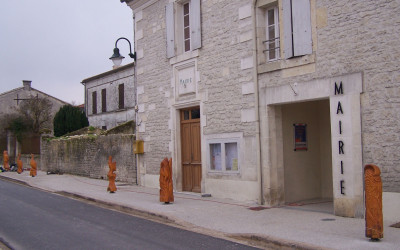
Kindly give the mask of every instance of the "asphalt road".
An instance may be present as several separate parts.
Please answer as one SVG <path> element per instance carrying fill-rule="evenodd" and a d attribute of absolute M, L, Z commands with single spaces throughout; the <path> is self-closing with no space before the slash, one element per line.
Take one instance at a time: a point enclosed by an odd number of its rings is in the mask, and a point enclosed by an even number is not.
<path fill-rule="evenodd" d="M 188 231 L 125 214 L 102 208 L 58 195 L 42 191 L 6 181 L 0 179 L 0 239 L 13 249 L 253 249 L 251 247 L 224 240 Z"/>

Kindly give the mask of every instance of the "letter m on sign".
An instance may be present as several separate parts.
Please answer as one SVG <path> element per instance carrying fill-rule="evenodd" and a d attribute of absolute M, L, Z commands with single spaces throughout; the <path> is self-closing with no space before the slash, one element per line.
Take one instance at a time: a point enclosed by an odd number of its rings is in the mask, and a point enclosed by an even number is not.
<path fill-rule="evenodd" d="M 335 90 L 335 95 L 343 94 L 343 87 L 342 82 L 339 83 L 339 87 L 335 81 L 335 88 L 334 86 Z"/>

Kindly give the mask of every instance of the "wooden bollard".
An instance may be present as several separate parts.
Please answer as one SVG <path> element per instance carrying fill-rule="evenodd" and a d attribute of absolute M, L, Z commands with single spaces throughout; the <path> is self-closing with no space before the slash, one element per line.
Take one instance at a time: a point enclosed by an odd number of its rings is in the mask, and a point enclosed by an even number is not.
<path fill-rule="evenodd" d="M 17 173 L 20 174 L 23 172 L 23 163 L 21 159 L 20 160 L 21 155 L 19 152 L 18 156 L 17 161 L 18 170 L 17 168 Z"/>
<path fill-rule="evenodd" d="M 372 240 L 377 241 L 381 238 L 383 238 L 383 224 L 382 201 L 382 183 L 380 175 L 380 169 L 376 166 L 372 164 L 367 164 L 364 169 L 365 183 L 365 208 L 366 236 Z"/>
<path fill-rule="evenodd" d="M 34 156 L 35 155 L 31 154 L 31 158 L 30 163 L 31 167 L 30 172 L 30 176 L 35 177 L 37 174 L 37 164 L 35 160 L 34 161 Z"/>
<path fill-rule="evenodd" d="M 7 151 L 5 150 L 3 153 L 3 162 L 4 168 L 6 171 L 10 171 L 9 160 L 9 156 Z"/>
<path fill-rule="evenodd" d="M 168 161 L 168 158 L 164 158 L 160 165 L 160 176 L 159 180 L 160 184 L 160 202 L 163 202 L 167 204 L 174 201 L 173 190 L 172 169 L 172 159 L 171 157 Z"/>
<path fill-rule="evenodd" d="M 108 164 L 109 166 L 109 171 L 107 175 L 109 180 L 109 185 L 107 189 L 110 193 L 113 193 L 117 191 L 116 184 L 115 186 L 116 173 L 113 172 L 116 171 L 116 162 L 112 162 L 112 156 L 109 156 Z"/>

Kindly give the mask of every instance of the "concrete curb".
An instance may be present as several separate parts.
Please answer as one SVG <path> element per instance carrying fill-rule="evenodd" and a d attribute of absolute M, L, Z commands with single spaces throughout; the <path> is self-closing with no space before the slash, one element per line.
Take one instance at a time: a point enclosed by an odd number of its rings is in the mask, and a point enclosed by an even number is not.
<path fill-rule="evenodd" d="M 53 193 L 74 199 L 88 202 L 91 204 L 104 208 L 136 216 L 172 226 L 182 229 L 199 233 L 247 245 L 264 249 L 282 249 L 321 250 L 330 249 L 328 248 L 324 248 L 308 244 L 297 242 L 291 242 L 281 239 L 259 235 L 249 234 L 228 234 L 200 227 L 190 223 L 179 220 L 175 218 L 169 217 L 159 213 L 155 213 L 144 210 L 108 202 L 78 194 L 62 191 L 57 191 Z"/>
<path fill-rule="evenodd" d="M 299 242 L 289 241 L 283 239 L 265 236 L 266 235 L 244 234 L 229 234 L 206 228 L 201 227 L 185 221 L 172 217 L 164 215 L 161 213 L 156 213 L 145 210 L 123 205 L 105 201 L 75 193 L 64 191 L 54 191 L 32 186 L 26 182 L 8 177 L 0 175 L 0 179 L 1 179 L 43 191 L 59 195 L 69 198 L 85 202 L 89 204 L 135 216 L 182 229 L 231 241 L 264 249 L 328 249 L 313 245 Z"/>
<path fill-rule="evenodd" d="M 1 179 L 15 183 L 26 186 L 31 187 L 33 187 L 27 183 L 23 181 L 18 180 L 8 177 L 0 175 L 0 179 Z"/>

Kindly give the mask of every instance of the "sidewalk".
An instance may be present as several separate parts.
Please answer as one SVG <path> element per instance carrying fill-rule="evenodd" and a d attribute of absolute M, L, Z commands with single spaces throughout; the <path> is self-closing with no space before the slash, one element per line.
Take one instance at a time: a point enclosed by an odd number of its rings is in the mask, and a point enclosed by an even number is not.
<path fill-rule="evenodd" d="M 384 224 L 384 238 L 379 242 L 370 242 L 365 236 L 365 224 L 364 219 L 359 219 L 338 217 L 328 213 L 312 211 L 318 206 L 324 206 L 324 204 L 317 204 L 299 207 L 283 207 L 258 210 L 250 209 L 260 207 L 256 204 L 247 204 L 225 199 L 218 199 L 211 197 L 202 197 L 198 194 L 184 193 L 174 193 L 175 200 L 173 204 L 166 205 L 159 202 L 159 190 L 155 189 L 129 185 L 124 183 L 117 182 L 117 192 L 113 194 L 107 192 L 108 181 L 69 175 L 48 175 L 44 172 L 38 170 L 38 175 L 34 178 L 29 176 L 29 171 L 25 171 L 21 174 L 10 172 L 0 173 L 0 179 L 12 179 L 23 182 L 31 186 L 52 192 L 67 194 L 72 194 L 102 203 L 113 204 L 117 207 L 127 207 L 145 214 L 154 215 L 171 221 L 183 228 L 209 234 L 215 234 L 221 237 L 236 237 L 242 240 L 248 237 L 271 243 L 288 247 L 292 246 L 305 249 L 319 249 L 323 248 L 342 249 L 400 249 L 400 229 L 394 228 Z"/>

